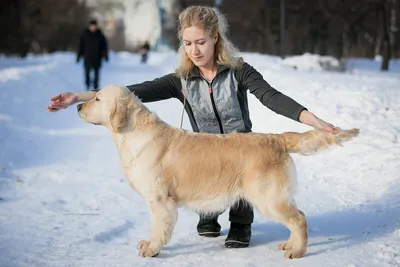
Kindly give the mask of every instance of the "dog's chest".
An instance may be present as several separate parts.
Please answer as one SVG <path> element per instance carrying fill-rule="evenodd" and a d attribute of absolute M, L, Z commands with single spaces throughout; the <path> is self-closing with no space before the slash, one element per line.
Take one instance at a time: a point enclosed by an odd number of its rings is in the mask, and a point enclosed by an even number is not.
<path fill-rule="evenodd" d="M 120 158 L 123 169 L 132 167 L 133 163 L 138 163 L 143 159 L 144 155 L 148 154 L 151 147 L 151 139 L 148 137 L 142 135 L 138 135 L 140 136 L 129 138 L 130 137 L 122 138 L 118 140 L 118 145 L 117 145 Z"/>
<path fill-rule="evenodd" d="M 122 170 L 134 189 L 139 193 L 147 188 L 150 184 L 149 182 L 154 179 L 158 175 L 157 170 L 157 159 L 158 155 L 155 143 L 149 136 L 141 136 L 130 139 L 125 142 L 119 143 L 118 148 L 119 153 L 120 157 L 121 165 Z"/>

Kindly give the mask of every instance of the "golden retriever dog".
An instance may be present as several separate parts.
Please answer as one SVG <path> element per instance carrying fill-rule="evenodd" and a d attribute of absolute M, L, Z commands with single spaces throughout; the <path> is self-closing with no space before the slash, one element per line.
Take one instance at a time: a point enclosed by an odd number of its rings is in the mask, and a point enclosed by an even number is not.
<path fill-rule="evenodd" d="M 298 153 L 306 155 L 325 149 L 331 145 L 340 144 L 358 135 L 359 129 L 344 130 L 335 135 L 324 131 L 314 130 L 303 133 L 288 132 L 280 134 L 238 133 L 226 134 L 213 134 L 197 133 L 176 128 L 163 121 L 146 107 L 128 88 L 119 86 L 107 86 L 98 92 L 93 100 L 77 105 L 79 116 L 86 122 L 105 126 L 110 129 L 120 157 L 122 170 L 133 189 L 143 197 L 149 207 L 151 216 L 151 233 L 148 239 L 138 242 L 139 256 L 148 257 L 156 256 L 171 237 L 178 215 L 178 207 L 183 206 L 205 213 L 221 211 L 234 204 L 240 199 L 245 199 L 259 212 L 285 225 L 291 232 L 288 242 L 279 243 L 279 249 L 285 250 L 284 258 L 299 258 L 305 254 L 308 241 L 306 216 L 297 207 L 293 198 L 297 184 L 295 166 L 289 153 Z"/>

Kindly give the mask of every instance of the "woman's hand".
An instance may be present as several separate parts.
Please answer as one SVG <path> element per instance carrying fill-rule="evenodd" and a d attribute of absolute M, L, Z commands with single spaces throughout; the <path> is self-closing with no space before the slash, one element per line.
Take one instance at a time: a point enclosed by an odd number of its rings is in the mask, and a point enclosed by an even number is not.
<path fill-rule="evenodd" d="M 53 112 L 69 107 L 69 106 L 82 101 L 84 102 L 89 101 L 95 98 L 97 93 L 97 91 L 90 91 L 86 92 L 69 92 L 61 93 L 55 96 L 50 98 L 51 102 L 52 102 L 47 108 L 48 111 Z"/>
<path fill-rule="evenodd" d="M 306 110 L 303 110 L 300 114 L 299 120 L 303 123 L 313 127 L 316 129 L 321 130 L 334 134 L 338 134 L 339 132 L 340 131 L 331 124 L 319 118 L 312 113 Z"/>
<path fill-rule="evenodd" d="M 312 126 L 316 129 L 323 130 L 327 132 L 329 132 L 333 134 L 338 134 L 339 132 L 340 131 L 331 124 L 320 119 L 321 118 L 316 117 L 316 121 L 314 126 Z"/>
<path fill-rule="evenodd" d="M 78 95 L 74 93 L 70 92 L 66 92 L 64 93 L 60 93 L 57 95 L 50 98 L 51 103 L 47 108 L 47 110 L 51 112 L 55 112 L 61 109 L 64 109 L 78 102 Z"/>

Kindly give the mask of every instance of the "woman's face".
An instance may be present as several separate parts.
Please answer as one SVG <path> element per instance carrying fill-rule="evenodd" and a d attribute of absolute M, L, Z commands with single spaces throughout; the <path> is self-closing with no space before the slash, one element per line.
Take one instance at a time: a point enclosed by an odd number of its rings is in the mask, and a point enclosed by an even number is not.
<path fill-rule="evenodd" d="M 197 67 L 204 67 L 214 63 L 215 44 L 217 40 L 217 36 L 213 37 L 208 34 L 207 32 L 200 28 L 193 26 L 187 28 L 183 30 L 182 35 L 183 43 L 185 51 L 188 56 L 193 62 Z"/>

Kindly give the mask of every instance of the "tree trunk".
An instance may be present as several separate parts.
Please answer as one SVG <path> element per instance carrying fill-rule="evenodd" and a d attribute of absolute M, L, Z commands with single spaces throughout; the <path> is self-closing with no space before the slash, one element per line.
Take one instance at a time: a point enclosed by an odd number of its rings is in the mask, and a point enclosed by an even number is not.
<path fill-rule="evenodd" d="M 381 20 L 381 12 L 379 11 L 377 11 L 376 15 L 377 17 L 378 25 L 376 33 L 375 44 L 375 50 L 374 48 L 375 57 L 381 55 L 382 39 L 383 35 L 382 34 L 383 30 L 381 29 L 383 28 Z"/>
<path fill-rule="evenodd" d="M 390 43 L 390 39 L 387 24 L 387 14 L 385 5 L 382 2 L 381 13 L 381 19 L 383 34 L 383 50 L 381 70 L 384 71 L 388 71 L 389 67 L 390 55 L 391 54 L 390 49 L 391 48 Z"/>
<path fill-rule="evenodd" d="M 398 16 L 400 11 L 399 2 L 398 0 L 392 0 L 391 3 L 391 9 L 390 28 L 390 39 L 391 51 L 395 54 L 395 52 L 399 47 L 400 38 L 399 33 L 400 33 L 399 29 L 400 25 L 399 24 L 399 20 Z M 397 56 L 395 55 L 393 55 L 393 56 Z"/>
<path fill-rule="evenodd" d="M 280 5 L 280 46 L 280 55 L 282 59 L 285 58 L 286 53 L 285 48 L 285 40 L 286 30 L 285 32 L 286 26 L 286 11 L 285 0 L 281 0 Z"/>

